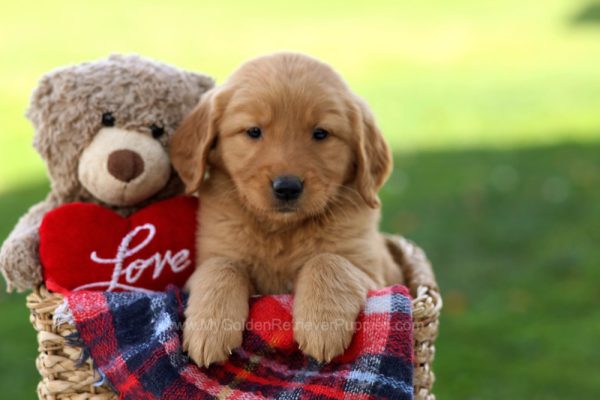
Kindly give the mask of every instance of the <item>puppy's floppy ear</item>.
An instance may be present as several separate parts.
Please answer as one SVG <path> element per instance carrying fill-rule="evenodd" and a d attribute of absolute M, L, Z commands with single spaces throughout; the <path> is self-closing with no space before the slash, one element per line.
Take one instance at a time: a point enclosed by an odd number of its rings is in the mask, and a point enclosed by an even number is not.
<path fill-rule="evenodd" d="M 380 204 L 377 193 L 388 177 L 392 168 L 392 158 L 390 150 L 381 132 L 377 126 L 371 111 L 361 98 L 355 97 L 354 102 L 353 128 L 358 136 L 355 138 L 356 154 L 356 187 L 361 196 L 368 205 L 372 208 L 378 208 Z"/>
<path fill-rule="evenodd" d="M 216 142 L 218 132 L 217 123 L 223 108 L 223 91 L 219 88 L 214 88 L 202 95 L 199 103 L 186 117 L 174 133 L 170 149 L 170 154 L 173 165 L 186 187 L 186 192 L 192 193 L 198 190 L 203 182 L 207 167 L 208 155 Z"/>

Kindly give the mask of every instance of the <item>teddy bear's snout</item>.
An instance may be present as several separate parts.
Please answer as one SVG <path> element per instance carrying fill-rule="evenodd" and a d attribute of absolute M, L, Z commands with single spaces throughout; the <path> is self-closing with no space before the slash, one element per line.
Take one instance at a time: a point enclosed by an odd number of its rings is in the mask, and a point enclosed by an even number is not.
<path fill-rule="evenodd" d="M 141 175 L 144 171 L 144 162 L 141 156 L 135 151 L 124 149 L 111 152 L 108 157 L 107 164 L 108 172 L 117 179 L 123 182 L 129 182 Z"/>
<path fill-rule="evenodd" d="M 93 195 L 104 202 L 111 205 L 129 205 L 136 204 L 149 198 L 165 187 L 171 176 L 171 164 L 166 150 L 161 143 L 146 133 L 111 127 L 106 127 L 101 129 L 83 151 L 79 160 L 78 171 L 78 177 L 83 187 Z"/>

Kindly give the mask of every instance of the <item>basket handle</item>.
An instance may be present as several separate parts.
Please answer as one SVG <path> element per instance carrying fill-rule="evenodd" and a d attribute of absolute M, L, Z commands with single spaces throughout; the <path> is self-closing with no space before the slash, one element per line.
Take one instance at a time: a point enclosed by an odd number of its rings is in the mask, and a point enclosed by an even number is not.
<path fill-rule="evenodd" d="M 405 277 L 406 284 L 409 288 L 413 299 L 413 320 L 425 326 L 431 326 L 431 333 L 428 329 L 424 331 L 427 337 L 435 338 L 437 334 L 437 323 L 442 306 L 442 300 L 432 267 L 423 250 L 414 243 L 401 236 L 395 235 L 384 235 L 387 246 L 393 258 L 402 270 Z"/>
<path fill-rule="evenodd" d="M 384 235 L 385 237 L 387 246 L 393 258 L 402 270 L 406 280 L 406 283 L 414 297 L 418 296 L 419 288 L 423 286 L 435 291 L 439 293 L 439 290 L 432 267 L 423 250 L 414 243 L 399 235 Z"/>

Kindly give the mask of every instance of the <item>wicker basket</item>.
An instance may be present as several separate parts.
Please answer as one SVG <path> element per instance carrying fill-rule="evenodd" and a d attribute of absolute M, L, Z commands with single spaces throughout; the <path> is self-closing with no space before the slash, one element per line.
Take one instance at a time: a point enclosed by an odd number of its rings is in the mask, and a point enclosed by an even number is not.
<path fill-rule="evenodd" d="M 80 364 L 83 355 L 80 347 L 70 345 L 69 337 L 76 331 L 72 325 L 65 324 L 55 327 L 53 321 L 53 315 L 56 309 L 62 302 L 62 296 L 48 291 L 44 286 L 39 286 L 27 298 L 27 306 L 31 311 L 30 319 L 37 333 L 39 355 L 36 361 L 36 365 L 42 377 L 37 389 L 39 398 L 49 400 L 61 399 L 76 400 L 97 400 L 114 399 L 118 396 L 106 386 L 95 384 L 101 379 L 90 359 Z M 412 243 L 403 238 L 389 236 L 387 240 L 389 249 L 397 262 L 403 270 L 412 295 L 415 363 L 414 368 L 414 391 L 416 400 L 435 400 L 431 390 L 434 380 L 434 376 L 431 365 L 434 358 L 435 350 L 434 343 L 438 332 L 439 318 L 442 302 L 431 266 L 422 250 Z"/>

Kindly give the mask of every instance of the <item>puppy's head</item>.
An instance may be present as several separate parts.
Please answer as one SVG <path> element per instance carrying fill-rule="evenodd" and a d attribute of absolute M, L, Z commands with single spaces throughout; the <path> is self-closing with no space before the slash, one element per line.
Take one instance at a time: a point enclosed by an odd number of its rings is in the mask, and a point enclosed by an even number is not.
<path fill-rule="evenodd" d="M 359 195 L 368 206 L 375 208 L 379 205 L 377 192 L 389 174 L 391 167 L 390 152 L 366 104 L 352 93 L 340 77 L 327 65 L 309 57 L 297 54 L 281 53 L 255 59 L 245 64 L 231 76 L 225 84 L 206 93 L 200 103 L 184 121 L 174 136 L 171 154 L 173 163 L 191 193 L 201 186 L 208 168 L 215 169 L 229 177 L 234 185 L 232 191 L 250 211 L 265 217 L 283 221 L 298 220 L 319 214 L 336 205 L 341 196 Z"/>

